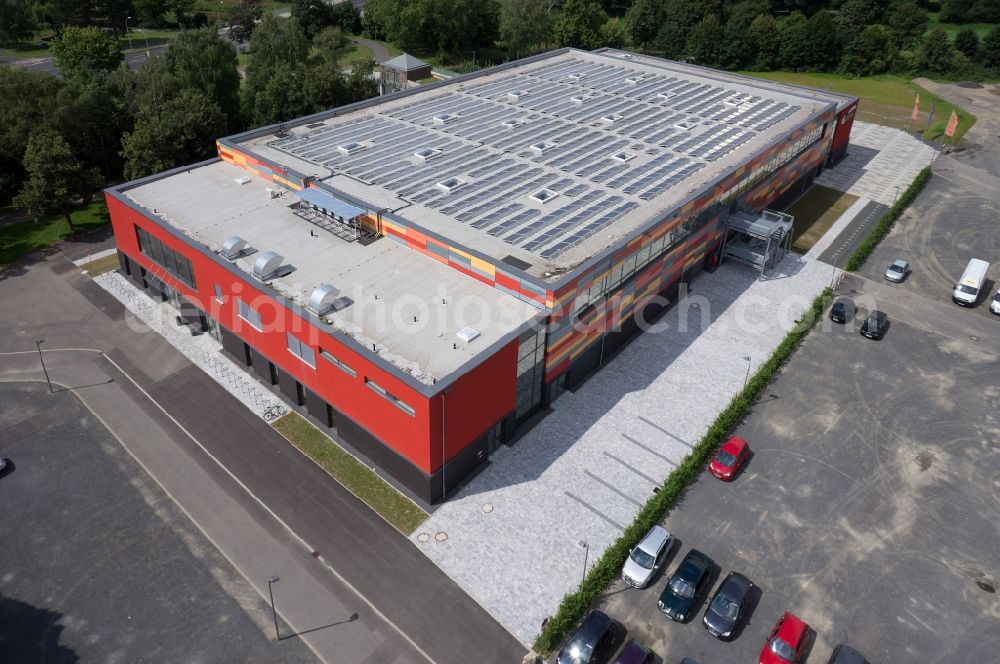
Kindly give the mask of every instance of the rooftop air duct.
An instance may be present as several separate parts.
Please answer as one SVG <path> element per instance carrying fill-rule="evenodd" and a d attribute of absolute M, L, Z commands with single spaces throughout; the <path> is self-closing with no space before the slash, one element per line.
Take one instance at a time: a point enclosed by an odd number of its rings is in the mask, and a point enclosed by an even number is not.
<path fill-rule="evenodd" d="M 272 251 L 264 252 L 255 262 L 253 269 L 253 276 L 260 281 L 266 281 L 278 276 L 279 271 L 282 266 L 283 258 L 280 254 Z"/>
<path fill-rule="evenodd" d="M 335 309 L 339 290 L 332 285 L 323 283 L 316 287 L 310 295 L 308 303 L 308 309 L 317 315 L 322 316 L 330 312 Z"/>
<path fill-rule="evenodd" d="M 231 236 L 223 242 L 220 253 L 223 257 L 229 260 L 234 260 L 240 257 L 246 248 L 247 244 L 245 240 L 238 236 Z"/>

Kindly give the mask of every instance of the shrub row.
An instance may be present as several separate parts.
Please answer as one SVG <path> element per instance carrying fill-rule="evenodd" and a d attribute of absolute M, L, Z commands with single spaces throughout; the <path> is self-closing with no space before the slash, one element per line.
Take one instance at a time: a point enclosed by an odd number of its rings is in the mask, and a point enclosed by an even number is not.
<path fill-rule="evenodd" d="M 669 474 L 660 490 L 649 499 L 620 537 L 610 545 L 589 571 L 578 589 L 564 597 L 555 615 L 550 618 L 534 643 L 535 652 L 547 654 L 553 651 L 568 635 L 589 608 L 617 576 L 628 554 L 652 526 L 660 522 L 694 480 L 699 476 L 715 451 L 747 414 L 757 397 L 777 373 L 819 317 L 831 299 L 831 290 L 825 289 L 823 293 L 817 296 L 793 329 L 788 333 L 769 358 L 750 379 L 744 389 L 735 396 L 718 416 L 688 456 Z"/>
<path fill-rule="evenodd" d="M 849 259 L 845 267 L 846 271 L 855 271 L 860 268 L 868 257 L 889 231 L 915 196 L 921 191 L 931 176 L 931 170 L 929 166 L 921 170 L 913 181 L 888 211 L 882 216 L 866 239 L 858 246 Z"/>

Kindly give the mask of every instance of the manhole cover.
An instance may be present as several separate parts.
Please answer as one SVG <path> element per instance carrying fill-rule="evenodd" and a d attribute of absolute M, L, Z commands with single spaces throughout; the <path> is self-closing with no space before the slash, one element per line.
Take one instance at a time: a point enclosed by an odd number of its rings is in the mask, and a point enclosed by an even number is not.
<path fill-rule="evenodd" d="M 979 339 L 979 337 L 975 335 L 970 335 L 969 338 L 974 341 L 978 341 Z"/>
<path fill-rule="evenodd" d="M 492 504 L 488 503 L 487 503 L 482 506 L 482 511 L 485 513 L 491 513 L 494 509 Z"/>
<path fill-rule="evenodd" d="M 991 594 L 996 592 L 995 586 L 989 583 L 982 581 L 975 581 L 976 585 L 982 590 L 986 592 Z"/>
<path fill-rule="evenodd" d="M 417 535 L 417 540 L 422 543 L 425 543 L 429 541 L 430 537 L 431 536 L 427 533 L 421 533 Z"/>
<path fill-rule="evenodd" d="M 436 541 L 441 542 L 445 542 L 448 538 L 448 537 L 447 533 L 441 531 L 437 533 L 434 535 Z"/>

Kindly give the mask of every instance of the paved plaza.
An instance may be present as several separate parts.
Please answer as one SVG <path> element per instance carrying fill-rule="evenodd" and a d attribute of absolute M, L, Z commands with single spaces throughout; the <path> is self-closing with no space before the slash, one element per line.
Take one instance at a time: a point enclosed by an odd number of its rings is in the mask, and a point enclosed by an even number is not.
<path fill-rule="evenodd" d="M 833 268 L 790 254 L 767 279 L 759 280 L 754 269 L 730 263 L 695 280 L 690 297 L 672 308 L 651 331 L 639 336 L 608 365 L 574 393 L 564 393 L 547 416 L 511 448 L 503 448 L 494 455 L 491 465 L 415 532 L 413 542 L 525 644 L 533 640 L 544 618 L 554 612 L 561 598 L 581 581 L 585 555 L 591 563 L 618 537 L 653 491 L 703 434 L 716 415 L 743 386 L 747 373 L 767 358 L 814 296 L 830 283 Z"/>
<path fill-rule="evenodd" d="M 834 168 L 826 170 L 814 181 L 818 184 L 886 205 L 892 205 L 896 196 L 907 188 L 919 171 L 932 162 L 937 154 L 936 150 L 905 131 L 880 125 L 855 121 L 851 134 L 847 157 Z"/>

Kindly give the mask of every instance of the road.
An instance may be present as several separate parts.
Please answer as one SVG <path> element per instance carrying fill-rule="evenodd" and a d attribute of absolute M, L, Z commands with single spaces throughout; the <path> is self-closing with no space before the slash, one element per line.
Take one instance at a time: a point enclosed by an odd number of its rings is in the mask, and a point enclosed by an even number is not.
<path fill-rule="evenodd" d="M 9 66 L 15 66 L 34 71 L 58 75 L 58 71 L 52 57 L 22 58 L 15 58 L 7 56 L 0 56 L 0 63 Z M 148 59 L 162 54 L 169 45 L 164 45 L 153 46 L 148 49 L 133 51 L 124 55 L 124 61 L 131 69 L 136 70 Z"/>
<path fill-rule="evenodd" d="M 343 652 L 351 653 L 351 661 L 461 664 L 474 652 L 478 662 L 520 662 L 525 649 L 407 540 L 156 335 L 130 329 L 137 324 L 117 302 L 59 254 L 44 257 L 36 255 L 0 274 L 0 303 L 13 314 L 0 323 L 0 352 L 19 354 L 4 358 L 4 377 L 41 379 L 32 339 L 42 337 L 53 378 L 80 387 L 74 391 L 107 422 L 119 438 L 261 594 L 267 593 L 263 580 L 272 574 L 280 575 L 276 601 L 284 619 L 326 661 L 343 661 Z M 83 256 L 107 244 L 99 238 L 63 246 L 71 256 Z M 318 629 L 358 612 L 350 629 Z M 60 348 L 102 351 L 56 351 Z"/>
<path fill-rule="evenodd" d="M 351 40 L 368 48 L 372 51 L 374 60 L 380 64 L 385 62 L 392 58 L 392 57 L 386 47 L 379 43 L 362 37 L 353 37 L 352 35 Z"/>

